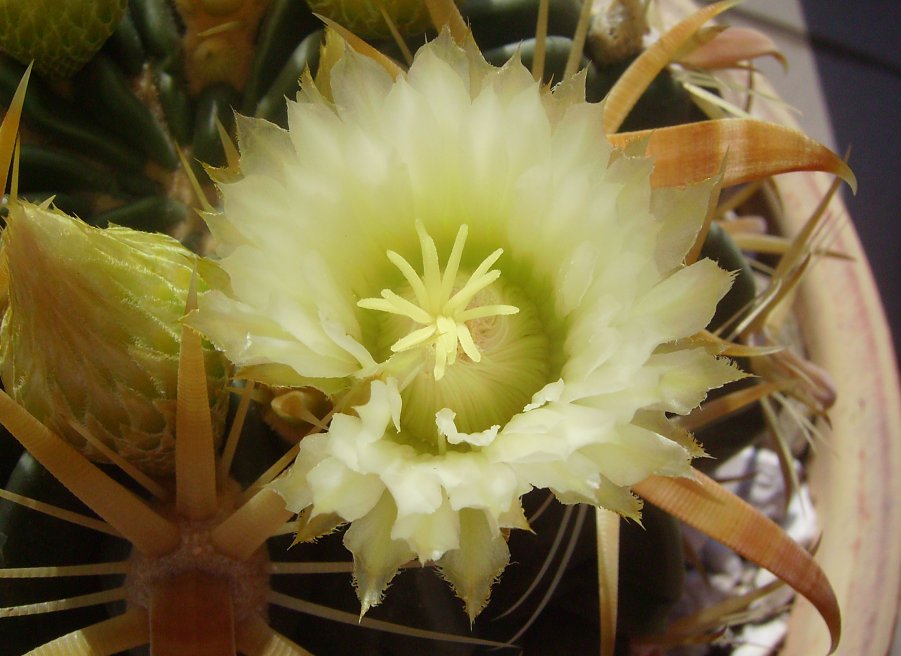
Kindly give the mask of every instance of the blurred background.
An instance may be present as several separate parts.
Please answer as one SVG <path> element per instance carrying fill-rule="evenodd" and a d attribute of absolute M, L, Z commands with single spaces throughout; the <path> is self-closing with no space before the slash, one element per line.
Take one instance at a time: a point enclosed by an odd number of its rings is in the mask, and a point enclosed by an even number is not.
<path fill-rule="evenodd" d="M 760 29 L 776 41 L 790 63 L 788 72 L 768 57 L 758 63 L 783 99 L 802 112 L 799 120 L 807 133 L 841 154 L 851 148 L 850 163 L 860 184 L 856 197 L 843 185 L 841 193 L 866 251 L 893 334 L 897 363 L 901 354 L 901 176 L 901 26 L 901 0 L 748 0 L 727 13 L 724 21 Z M 901 656 L 901 620 L 899 616 L 891 656 Z"/>
<path fill-rule="evenodd" d="M 751 0 L 731 11 L 733 21 L 757 25 L 777 40 L 791 64 L 787 74 L 775 62 L 767 63 L 769 78 L 783 97 L 800 110 L 806 130 L 841 154 L 851 147 L 850 162 L 859 180 L 859 191 L 855 197 L 844 187 L 844 199 L 867 253 L 893 333 L 897 359 L 901 351 L 901 241 L 901 106 L 901 4 L 898 0 L 861 0 L 852 3 L 839 0 Z M 897 627 L 891 655 L 901 656 L 901 631 Z"/>
<path fill-rule="evenodd" d="M 791 64 L 787 73 L 776 60 L 762 59 L 759 64 L 782 97 L 801 112 L 799 119 L 806 132 L 842 155 L 851 147 L 850 163 L 860 183 L 856 197 L 844 185 L 841 192 L 867 253 L 893 333 L 896 357 L 901 351 L 901 228 L 901 54 L 901 0 L 749 0 L 726 13 L 726 22 L 756 27 L 775 39 Z"/>

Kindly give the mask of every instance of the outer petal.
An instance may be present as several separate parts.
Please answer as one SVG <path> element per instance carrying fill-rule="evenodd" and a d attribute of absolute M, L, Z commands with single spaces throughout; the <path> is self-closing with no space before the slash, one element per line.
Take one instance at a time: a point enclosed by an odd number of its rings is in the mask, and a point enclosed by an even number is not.
<path fill-rule="evenodd" d="M 715 180 L 709 181 L 684 188 L 668 188 L 655 190 L 652 196 L 652 209 L 661 222 L 662 228 L 658 239 L 655 257 L 659 272 L 665 275 L 683 263 L 684 258 L 695 241 L 706 216 L 698 209 L 705 206 L 717 184 Z"/>
<path fill-rule="evenodd" d="M 492 529 L 484 514 L 476 510 L 466 509 L 460 513 L 460 545 L 458 549 L 449 552 L 437 563 L 443 575 L 452 584 L 456 593 L 465 604 L 471 623 L 487 603 L 491 586 L 508 564 L 510 555 L 505 539 Z"/>
<path fill-rule="evenodd" d="M 510 510 L 512 504 L 518 506 L 518 499 L 529 490 L 528 484 L 518 478 L 514 470 L 505 463 L 491 461 L 491 453 L 453 453 L 448 455 L 441 467 L 439 473 L 451 507 L 455 510 L 470 508 L 485 510 L 491 517 L 496 519 Z"/>
<path fill-rule="evenodd" d="M 427 514 L 438 511 L 445 501 L 444 493 L 436 470 L 441 466 L 440 460 L 430 455 L 417 456 L 411 448 L 406 456 L 395 460 L 387 471 L 382 471 L 381 476 L 396 502 L 399 517 L 403 518 L 409 515 Z"/>
<path fill-rule="evenodd" d="M 609 442 L 590 446 L 583 449 L 582 453 L 594 460 L 599 470 L 615 485 L 625 487 L 633 485 L 653 474 L 669 476 L 687 476 L 691 474 L 690 454 L 683 446 L 660 435 L 632 425 L 617 427 L 615 439 Z"/>
<path fill-rule="evenodd" d="M 633 311 L 634 327 L 643 325 L 653 330 L 658 344 L 689 336 L 702 330 L 712 318 L 718 301 L 724 296 L 731 286 L 732 276 L 718 267 L 712 260 L 701 260 L 670 275 L 639 299 Z"/>
<path fill-rule="evenodd" d="M 727 360 L 713 357 L 702 349 L 693 349 L 656 354 L 651 358 L 641 372 L 641 376 L 635 387 L 640 391 L 647 383 L 648 401 L 642 407 L 681 414 L 687 414 L 701 403 L 709 390 L 740 379 L 747 376 Z"/>
<path fill-rule="evenodd" d="M 447 499 L 443 499 L 441 505 L 431 512 L 410 514 L 402 517 L 398 516 L 391 531 L 391 538 L 399 540 L 404 540 L 417 555 L 421 562 L 435 561 L 441 558 L 446 552 L 456 549 L 460 546 L 460 514 L 451 508 Z"/>
<path fill-rule="evenodd" d="M 414 554 L 407 545 L 405 541 L 392 539 L 390 535 L 390 528 L 393 524 L 395 516 L 394 504 L 389 494 L 383 494 L 377 503 L 367 515 L 353 522 L 345 534 L 344 544 L 354 555 L 354 577 L 358 596 L 361 602 L 361 615 L 366 613 L 370 607 L 378 604 L 385 589 L 397 572 L 399 567 L 413 558 Z"/>
<path fill-rule="evenodd" d="M 241 165 L 243 169 L 284 182 L 287 178 L 290 167 L 296 164 L 296 153 L 284 130 L 276 125 L 263 121 L 255 120 L 236 113 L 235 117 L 239 150 L 242 154 Z"/>
<path fill-rule="evenodd" d="M 309 472 L 306 479 L 313 491 L 312 499 L 316 514 L 335 513 L 348 521 L 354 521 L 370 511 L 385 489 L 385 485 L 376 474 L 361 474 L 353 471 L 335 459 L 324 459 Z"/>
<path fill-rule="evenodd" d="M 345 54 L 330 71 L 330 80 L 332 95 L 339 116 L 346 120 L 366 120 L 381 116 L 381 112 L 376 111 L 380 108 L 394 81 L 385 69 L 368 57 L 359 54 L 351 48 L 347 48 Z"/>
<path fill-rule="evenodd" d="M 517 415 L 505 427 L 502 436 L 485 450 L 490 457 L 499 461 L 514 463 L 527 462 L 540 462 L 564 458 L 581 448 L 604 440 L 613 427 L 614 419 L 612 415 L 601 410 L 576 404 L 557 402 Z"/>
<path fill-rule="evenodd" d="M 344 351 L 328 344 L 327 337 L 320 332 L 315 325 L 309 324 L 309 333 L 313 346 L 298 340 L 296 334 L 289 333 L 284 325 L 270 318 L 247 304 L 227 298 L 221 292 L 215 291 L 201 297 L 200 303 L 201 312 L 190 316 L 189 323 L 207 336 L 233 360 L 245 366 L 273 364 L 290 367 L 298 376 L 301 372 L 310 377 L 333 377 L 350 375 L 359 365 Z M 268 381 L 278 385 L 278 380 Z"/>

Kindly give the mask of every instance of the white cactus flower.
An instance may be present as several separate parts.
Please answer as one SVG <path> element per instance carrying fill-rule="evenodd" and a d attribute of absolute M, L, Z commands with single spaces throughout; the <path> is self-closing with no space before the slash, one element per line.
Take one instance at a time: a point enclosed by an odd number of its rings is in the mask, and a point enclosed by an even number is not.
<path fill-rule="evenodd" d="M 225 210 L 208 218 L 232 286 L 203 296 L 193 323 L 227 352 L 248 377 L 279 386 L 313 385 L 333 396 L 336 411 L 326 432 L 303 439 L 295 466 L 273 484 L 291 509 L 333 514 L 350 525 L 344 540 L 354 555 L 358 590 L 364 610 L 376 603 L 399 566 L 411 558 L 435 562 L 475 616 L 487 601 L 490 586 L 509 560 L 502 529 L 527 527 L 519 500 L 530 488 L 550 488 L 563 503 L 589 503 L 638 519 L 641 505 L 629 488 L 651 475 L 687 476 L 698 446 L 666 422 L 665 413 L 687 414 L 710 390 L 743 375 L 687 338 L 704 329 L 732 278 L 709 260 L 682 264 L 706 214 L 713 182 L 678 190 L 651 190 L 652 161 L 613 150 L 603 132 L 600 106 L 585 103 L 579 76 L 548 92 L 515 59 L 500 69 L 487 64 L 472 43 L 461 49 L 445 34 L 420 49 L 409 71 L 394 79 L 374 62 L 349 50 L 330 72 L 331 101 L 322 96 L 307 76 L 297 101 L 289 103 L 289 131 L 255 119 L 238 119 L 242 179 L 220 185 Z"/>

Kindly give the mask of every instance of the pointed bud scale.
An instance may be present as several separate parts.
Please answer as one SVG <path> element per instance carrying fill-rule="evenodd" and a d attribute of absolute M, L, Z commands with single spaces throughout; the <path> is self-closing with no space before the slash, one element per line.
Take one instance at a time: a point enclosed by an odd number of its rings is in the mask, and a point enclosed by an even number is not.
<path fill-rule="evenodd" d="M 81 434 L 86 432 L 146 472 L 159 475 L 171 473 L 173 466 L 176 390 L 182 314 L 193 271 L 192 254 L 170 237 L 117 227 L 100 230 L 55 210 L 23 202 L 12 206 L 3 238 L 5 263 L 9 273 L 9 305 L 0 327 L 0 376 L 8 393 L 45 424 L 96 460 L 105 459 Z M 216 435 L 221 436 L 227 404 L 227 363 L 219 353 L 207 347 L 205 360 Z"/>

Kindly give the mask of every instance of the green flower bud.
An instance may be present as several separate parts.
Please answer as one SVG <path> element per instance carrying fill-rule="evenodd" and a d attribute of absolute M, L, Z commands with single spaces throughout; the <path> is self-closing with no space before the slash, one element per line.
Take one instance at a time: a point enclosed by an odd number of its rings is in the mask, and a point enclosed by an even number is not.
<path fill-rule="evenodd" d="M 25 65 L 34 60 L 36 70 L 43 75 L 53 78 L 68 78 L 89 61 L 113 32 L 121 19 L 128 0 L 66 0 L 62 2 L 55 0 L 9 0 L 0 4 L 0 42 L 2 50 Z"/>
<path fill-rule="evenodd" d="M 181 324 L 193 271 L 192 254 L 171 237 L 118 227 L 94 228 L 55 209 L 23 202 L 12 205 L 3 238 L 5 261 L 9 276 L 9 304 L 0 326 L 0 377 L 8 393 L 40 420 L 95 460 L 105 459 L 76 429 L 75 424 L 149 474 L 164 475 L 173 472 L 176 396 Z M 205 362 L 215 435 L 221 437 L 227 405 L 228 367 L 223 355 L 205 346 Z"/>

